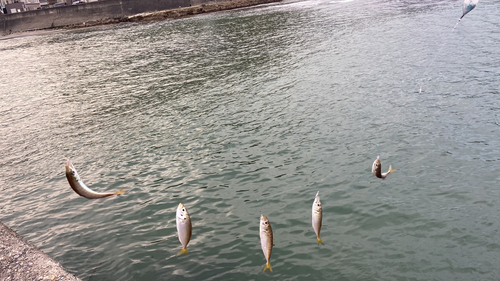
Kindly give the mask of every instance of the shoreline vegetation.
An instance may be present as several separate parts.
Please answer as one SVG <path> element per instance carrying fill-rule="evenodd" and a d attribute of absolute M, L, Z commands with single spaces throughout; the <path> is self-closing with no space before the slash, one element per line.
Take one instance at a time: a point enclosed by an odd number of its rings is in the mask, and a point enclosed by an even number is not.
<path fill-rule="evenodd" d="M 159 11 L 142 13 L 129 16 L 124 16 L 83 22 L 81 23 L 46 28 L 27 30 L 13 33 L 2 36 L 0 36 L 0 40 L 21 37 L 30 36 L 49 31 L 59 30 L 84 28 L 96 26 L 114 24 L 126 22 L 141 22 L 160 21 L 168 19 L 176 19 L 188 17 L 201 14 L 235 9 L 277 2 L 281 2 L 283 0 L 227 0 L 229 1 L 211 2 L 199 5 L 178 8 Z"/>

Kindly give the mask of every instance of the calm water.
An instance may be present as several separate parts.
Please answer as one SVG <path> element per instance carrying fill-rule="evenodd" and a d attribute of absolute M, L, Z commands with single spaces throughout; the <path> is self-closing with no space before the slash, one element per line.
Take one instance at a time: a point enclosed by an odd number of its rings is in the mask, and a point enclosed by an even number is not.
<path fill-rule="evenodd" d="M 500 280 L 500 8 L 498 1 L 484 0 L 463 20 L 455 31 L 451 31 L 461 14 L 461 1 L 316 0 L 294 1 L 153 23 L 115 25 L 0 41 L 0 219 L 83 280 Z M 65 177 L 63 163 L 70 156 L 85 183 L 98 192 L 127 189 L 125 196 L 88 201 L 72 192 Z M 188 256 L 175 256 L 181 247 L 176 234 L 175 209 L 179 202 L 186 204 L 194 225 Z M 258 231 L 260 213 L 269 216 L 275 234 L 271 263 L 274 273 L 261 273 L 265 262 L 260 246 Z M 311 223 L 311 205 L 318 190 L 323 204 L 323 246 L 317 246 Z M 399 169 L 383 181 L 373 176 L 370 168 L 378 154 L 386 171 L 389 165 Z"/>

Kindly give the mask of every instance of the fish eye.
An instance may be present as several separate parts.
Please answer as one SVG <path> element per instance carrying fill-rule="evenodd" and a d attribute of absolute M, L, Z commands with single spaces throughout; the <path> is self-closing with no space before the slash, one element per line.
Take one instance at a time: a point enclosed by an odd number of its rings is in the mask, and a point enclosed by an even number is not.
<path fill-rule="evenodd" d="M 320 205 L 321 204 L 317 204 L 318 208 Z"/>
<path fill-rule="evenodd" d="M 267 221 L 263 223 L 265 223 L 267 226 L 268 222 Z"/>
<path fill-rule="evenodd" d="M 182 209 L 183 213 L 185 210 L 186 209 Z"/>

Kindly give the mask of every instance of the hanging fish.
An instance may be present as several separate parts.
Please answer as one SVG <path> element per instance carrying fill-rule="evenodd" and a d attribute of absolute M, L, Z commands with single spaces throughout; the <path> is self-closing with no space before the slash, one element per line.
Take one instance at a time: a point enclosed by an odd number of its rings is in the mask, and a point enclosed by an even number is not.
<path fill-rule="evenodd" d="M 479 0 L 464 0 L 463 5 L 463 14 L 460 18 L 456 25 L 455 25 L 454 29 L 456 28 L 463 17 L 468 13 L 475 8 Z"/>
<path fill-rule="evenodd" d="M 270 260 L 273 244 L 273 234 L 272 230 L 271 225 L 267 217 L 263 215 L 261 215 L 260 222 L 260 228 L 259 230 L 261 243 L 261 247 L 266 259 L 266 264 L 263 271 L 267 270 L 268 269 L 272 272 L 273 272 L 270 264 Z"/>
<path fill-rule="evenodd" d="M 312 206 L 312 225 L 317 237 L 317 242 L 319 246 L 319 243 L 324 244 L 320 237 L 320 232 L 322 224 L 322 208 L 319 195 L 319 191 L 318 191 Z"/>
<path fill-rule="evenodd" d="M 115 195 L 119 195 L 125 193 L 124 188 L 116 192 L 108 193 L 103 193 L 95 192 L 86 186 L 82 181 L 73 165 L 69 159 L 65 163 L 66 176 L 69 183 L 72 189 L 79 195 L 88 199 L 95 199 L 107 197 Z"/>
<path fill-rule="evenodd" d="M 381 172 L 381 163 L 379 159 L 379 156 L 377 156 L 377 158 L 372 165 L 372 172 L 376 177 L 384 179 L 388 176 L 387 175 L 394 171 L 396 171 L 396 169 L 392 169 L 392 166 L 390 166 L 388 172 L 384 173 Z"/>
<path fill-rule="evenodd" d="M 188 254 L 187 247 L 188 244 L 192 235 L 192 226 L 191 222 L 190 217 L 185 206 L 181 203 L 179 203 L 179 204 L 176 211 L 176 223 L 178 234 L 179 241 L 180 241 L 183 247 L 178 253 L 178 255 L 182 254 L 183 253 Z"/>

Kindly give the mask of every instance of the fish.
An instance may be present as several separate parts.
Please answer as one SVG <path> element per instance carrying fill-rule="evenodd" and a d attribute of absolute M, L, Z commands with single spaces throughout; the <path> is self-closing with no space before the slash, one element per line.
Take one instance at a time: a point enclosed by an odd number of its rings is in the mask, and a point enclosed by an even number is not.
<path fill-rule="evenodd" d="M 391 173 L 392 172 L 396 171 L 396 169 L 392 169 L 392 166 L 390 166 L 388 172 L 382 174 L 381 171 L 381 163 L 379 159 L 379 156 L 377 156 L 377 158 L 374 162 L 372 166 L 372 172 L 376 177 L 384 179 L 388 176 L 387 175 Z"/>
<path fill-rule="evenodd" d="M 273 272 L 270 264 L 270 260 L 273 244 L 273 235 L 272 228 L 270 222 L 267 217 L 261 214 L 260 221 L 260 227 L 259 231 L 260 235 L 261 245 L 262 250 L 266 259 L 266 264 L 263 271 L 264 272 L 268 269 L 272 272 Z"/>
<path fill-rule="evenodd" d="M 179 241 L 180 241 L 183 247 L 178 253 L 177 256 L 183 253 L 188 254 L 187 247 L 192 235 L 192 226 L 190 217 L 188 212 L 185 206 L 180 202 L 176 211 L 176 223 Z"/>
<path fill-rule="evenodd" d="M 96 192 L 92 190 L 84 184 L 77 172 L 71 161 L 69 159 L 65 162 L 65 166 L 66 176 L 68 181 L 72 189 L 79 195 L 88 199 L 94 199 L 103 198 L 115 195 L 120 195 L 126 192 L 124 188 L 116 192 L 106 193 L 102 193 Z"/>
<path fill-rule="evenodd" d="M 320 243 L 324 245 L 324 244 L 320 237 L 320 232 L 322 224 L 322 208 L 319 195 L 319 191 L 318 191 L 312 206 L 312 226 L 316 234 L 317 238 L 317 244 L 319 245 Z"/>
<path fill-rule="evenodd" d="M 455 26 L 454 29 L 458 26 L 459 23 L 464 16 L 475 8 L 479 0 L 464 0 L 462 10 L 463 10 L 463 14 L 462 15 Z"/>

